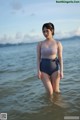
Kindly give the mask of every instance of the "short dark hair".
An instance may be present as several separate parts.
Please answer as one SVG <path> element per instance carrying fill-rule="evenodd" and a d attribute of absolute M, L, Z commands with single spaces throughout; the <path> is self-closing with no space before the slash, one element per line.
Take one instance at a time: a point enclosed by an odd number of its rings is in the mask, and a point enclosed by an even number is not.
<path fill-rule="evenodd" d="M 54 35 L 54 27 L 53 23 L 50 22 L 48 23 L 43 24 L 42 29 L 43 32 L 44 28 L 50 29 L 52 31 L 52 35 Z"/>

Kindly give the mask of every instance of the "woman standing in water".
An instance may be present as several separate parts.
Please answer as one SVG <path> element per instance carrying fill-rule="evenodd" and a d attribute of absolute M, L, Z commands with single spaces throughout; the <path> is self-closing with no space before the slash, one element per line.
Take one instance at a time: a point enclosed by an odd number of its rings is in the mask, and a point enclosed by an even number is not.
<path fill-rule="evenodd" d="M 53 92 L 60 93 L 59 85 L 60 81 L 61 78 L 62 80 L 63 76 L 63 63 L 62 52 L 63 48 L 61 42 L 57 41 L 53 38 L 54 32 L 54 25 L 51 23 L 46 23 L 42 26 L 42 30 L 43 34 L 44 35 L 46 39 L 45 40 L 38 43 L 37 48 L 37 64 L 38 78 L 41 79 L 50 97 L 53 95 Z"/>

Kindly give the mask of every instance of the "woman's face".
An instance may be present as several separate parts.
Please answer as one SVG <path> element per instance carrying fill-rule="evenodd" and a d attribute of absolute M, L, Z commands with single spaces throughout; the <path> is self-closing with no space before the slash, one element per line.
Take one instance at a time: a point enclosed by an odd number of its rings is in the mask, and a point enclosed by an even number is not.
<path fill-rule="evenodd" d="M 47 38 L 53 37 L 52 36 L 52 31 L 49 29 L 47 29 L 46 26 L 43 30 L 43 35 Z"/>

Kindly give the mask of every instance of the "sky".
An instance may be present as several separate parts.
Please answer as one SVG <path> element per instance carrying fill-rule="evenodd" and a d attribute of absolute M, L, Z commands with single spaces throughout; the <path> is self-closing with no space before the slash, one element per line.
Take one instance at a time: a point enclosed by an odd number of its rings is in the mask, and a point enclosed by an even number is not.
<path fill-rule="evenodd" d="M 0 0 L 0 43 L 12 43 L 31 42 L 40 41 L 45 39 L 42 33 L 42 25 L 47 22 L 51 22 L 54 24 L 55 28 L 55 33 L 54 37 L 59 39 L 60 38 L 68 37 L 76 35 L 80 35 L 80 3 L 56 3 L 56 0 Z M 57 0 L 59 1 L 61 0 Z M 68 1 L 70 0 L 66 0 Z"/>

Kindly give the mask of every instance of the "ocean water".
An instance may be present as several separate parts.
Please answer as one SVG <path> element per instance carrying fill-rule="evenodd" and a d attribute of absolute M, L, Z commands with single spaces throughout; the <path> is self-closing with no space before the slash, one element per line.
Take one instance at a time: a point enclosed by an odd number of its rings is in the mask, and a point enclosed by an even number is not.
<path fill-rule="evenodd" d="M 80 39 L 74 38 L 76 39 L 70 40 L 62 40 L 61 42 L 63 46 L 63 51 L 64 71 L 64 77 L 60 82 L 60 86 L 61 94 L 54 94 L 54 98 L 52 103 L 50 100 L 47 96 L 46 92 L 41 80 L 38 79 L 37 76 L 36 53 L 36 49 L 37 43 L 28 44 L 16 45 L 8 45 L 1 47 L 0 48 L 0 113 L 7 113 L 7 116 L 8 120 L 57 120 L 64 120 L 65 115 L 66 116 L 80 116 Z"/>

